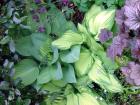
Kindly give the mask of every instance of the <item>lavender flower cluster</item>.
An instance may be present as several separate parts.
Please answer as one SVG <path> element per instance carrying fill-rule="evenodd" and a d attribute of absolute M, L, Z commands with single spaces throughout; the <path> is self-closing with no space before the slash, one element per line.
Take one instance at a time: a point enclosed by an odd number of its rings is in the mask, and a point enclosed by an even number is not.
<path fill-rule="evenodd" d="M 117 57 L 115 56 L 122 56 L 123 53 L 125 49 L 132 51 L 128 54 L 129 56 L 131 52 L 130 60 L 131 59 L 127 66 L 121 68 L 122 73 L 123 73 L 126 78 L 126 80 L 129 84 L 134 85 L 140 86 L 140 0 L 126 0 L 125 3 L 124 7 L 122 7 L 119 11 L 118 9 L 116 13 L 116 17 L 115 19 L 119 29 L 118 35 L 114 37 L 113 40 L 112 44 L 108 47 L 107 51 L 107 55 L 113 60 Z"/>

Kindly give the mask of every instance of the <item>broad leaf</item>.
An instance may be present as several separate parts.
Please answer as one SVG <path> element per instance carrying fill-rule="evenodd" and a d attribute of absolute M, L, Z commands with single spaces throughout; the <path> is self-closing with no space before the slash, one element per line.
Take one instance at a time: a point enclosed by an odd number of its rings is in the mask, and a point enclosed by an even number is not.
<path fill-rule="evenodd" d="M 15 72 L 14 79 L 16 79 L 20 78 L 21 79 L 23 84 L 26 86 L 32 84 L 36 79 L 39 73 L 39 70 L 37 65 L 36 62 L 32 61 L 34 60 L 29 59 L 25 59 L 23 60 L 16 65 L 15 68 Z"/>
<path fill-rule="evenodd" d="M 60 53 L 60 57 L 63 62 L 68 63 L 72 63 L 76 62 L 79 58 L 80 54 L 80 50 L 81 46 L 79 45 L 75 45 L 77 46 L 73 46 L 71 49 L 71 51 L 62 51 L 64 52 Z"/>
<path fill-rule="evenodd" d="M 57 65 L 52 65 L 47 67 L 41 71 L 37 79 L 37 84 L 40 84 L 47 83 L 52 80 L 59 80 L 63 78 L 63 76 L 61 66 L 59 62 L 58 61 Z"/>
<path fill-rule="evenodd" d="M 73 66 L 69 64 L 67 68 L 66 66 L 63 71 L 64 79 L 66 82 L 71 83 L 76 83 L 76 79 L 74 70 Z"/>
<path fill-rule="evenodd" d="M 31 42 L 31 40 L 30 36 L 25 36 L 27 37 L 24 37 L 15 41 L 15 43 L 16 51 L 20 54 L 24 56 L 31 56 L 31 54 L 30 50 L 33 46 Z"/>
<path fill-rule="evenodd" d="M 56 40 L 52 42 L 52 45 L 62 50 L 64 50 L 68 49 L 74 45 L 78 45 L 83 43 L 85 40 L 84 34 L 83 36 L 81 33 L 81 35 L 77 33 L 70 30 L 66 32 L 65 32 L 63 36 Z"/>
<path fill-rule="evenodd" d="M 84 51 L 81 51 L 79 60 L 75 62 L 75 69 L 77 76 L 82 76 L 87 74 L 91 68 L 93 64 L 93 59 L 91 55 L 91 52 L 89 50 L 85 49 L 82 50 Z"/>

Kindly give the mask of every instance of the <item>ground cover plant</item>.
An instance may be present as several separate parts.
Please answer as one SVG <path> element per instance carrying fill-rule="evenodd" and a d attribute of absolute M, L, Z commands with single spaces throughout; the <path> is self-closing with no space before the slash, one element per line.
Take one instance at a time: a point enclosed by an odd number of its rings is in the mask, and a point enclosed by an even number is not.
<path fill-rule="evenodd" d="M 140 88 L 139 90 L 140 83 L 140 47 L 139 49 L 140 43 L 139 33 L 140 27 L 139 21 L 140 7 L 140 0 L 64 0 L 1 0 L 0 3 L 0 74 L 0 105 L 140 105 Z"/>

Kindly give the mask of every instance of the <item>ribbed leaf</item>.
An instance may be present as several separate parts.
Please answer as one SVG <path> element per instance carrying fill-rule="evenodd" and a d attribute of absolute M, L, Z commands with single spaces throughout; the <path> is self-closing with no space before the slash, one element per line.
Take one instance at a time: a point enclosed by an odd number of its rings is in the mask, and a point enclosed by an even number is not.
<path fill-rule="evenodd" d="M 20 62 L 18 62 L 20 63 L 15 66 L 15 72 L 14 79 L 16 79 L 20 78 L 21 79 L 23 84 L 26 86 L 32 84 L 36 79 L 39 73 L 39 70 L 37 65 L 36 62 L 32 61 L 34 60 L 29 59 L 25 59 L 23 60 Z"/>

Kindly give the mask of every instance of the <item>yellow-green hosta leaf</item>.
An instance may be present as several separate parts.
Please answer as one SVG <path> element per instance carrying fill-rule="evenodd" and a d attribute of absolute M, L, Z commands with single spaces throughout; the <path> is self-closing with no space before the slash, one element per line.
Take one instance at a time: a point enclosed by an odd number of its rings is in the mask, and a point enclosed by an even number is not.
<path fill-rule="evenodd" d="M 97 15 L 95 19 L 91 19 L 89 23 L 89 29 L 92 34 L 94 35 L 98 34 L 97 35 L 99 34 L 101 29 L 105 28 L 109 30 L 111 30 L 112 27 L 114 23 L 115 11 L 116 10 L 112 9 L 110 10 L 105 10 L 101 12 Z"/>
<path fill-rule="evenodd" d="M 65 50 L 70 48 L 71 46 L 81 44 L 85 41 L 85 38 L 83 34 L 81 34 L 74 32 L 70 30 L 66 32 L 65 32 L 63 36 L 56 40 L 52 42 L 52 45 L 62 50 Z"/>
<path fill-rule="evenodd" d="M 93 64 L 93 59 L 91 55 L 91 52 L 90 51 L 85 49 L 85 50 L 80 53 L 80 56 L 79 60 L 75 62 L 75 69 L 77 76 L 82 76 L 87 74 Z"/>
<path fill-rule="evenodd" d="M 85 24 L 88 26 L 91 19 L 96 19 L 94 18 L 98 15 L 97 14 L 101 12 L 101 7 L 96 5 L 93 5 L 90 9 L 86 14 L 84 20 Z"/>
<path fill-rule="evenodd" d="M 108 91 L 115 93 L 118 92 L 122 92 L 122 87 L 118 80 L 112 75 L 114 74 L 111 74 L 107 73 L 102 65 L 102 63 L 99 59 L 95 59 L 95 62 L 91 70 L 88 74 L 89 78 L 95 82 L 96 83 L 100 85 L 100 86 Z"/>

